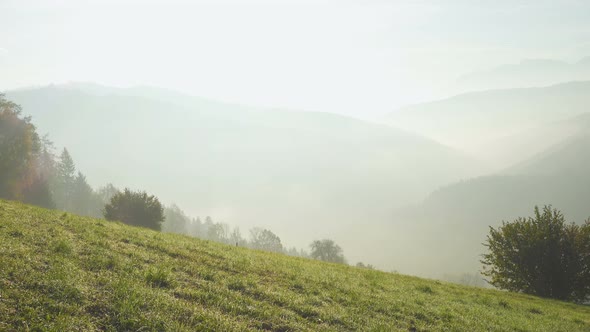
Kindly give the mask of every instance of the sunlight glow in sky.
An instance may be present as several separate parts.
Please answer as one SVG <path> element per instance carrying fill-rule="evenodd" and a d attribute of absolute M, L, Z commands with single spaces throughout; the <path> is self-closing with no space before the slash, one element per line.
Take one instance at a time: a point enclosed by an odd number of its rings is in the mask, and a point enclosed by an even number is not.
<path fill-rule="evenodd" d="M 549 58 L 566 61 L 575 61 L 590 54 L 590 1 L 491 1 L 484 5 L 470 1 L 340 1 L 74 1 L 0 0 L 0 90 L 26 86 L 73 81 L 85 81 L 117 86 L 152 85 L 174 89 L 205 97 L 254 105 L 335 112 L 360 116 L 370 116 L 386 112 L 401 105 L 447 95 L 454 81 L 461 75 L 528 58 Z"/>

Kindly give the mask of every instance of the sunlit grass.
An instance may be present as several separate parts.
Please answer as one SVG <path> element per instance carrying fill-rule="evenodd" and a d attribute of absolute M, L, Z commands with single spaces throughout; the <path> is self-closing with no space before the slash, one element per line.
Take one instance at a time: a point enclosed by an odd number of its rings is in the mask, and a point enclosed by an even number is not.
<path fill-rule="evenodd" d="M 114 331 L 221 331 L 244 330 L 295 331 L 348 331 L 352 330 L 399 331 L 590 331 L 590 307 L 504 292 L 467 287 L 430 280 L 291 257 L 229 246 L 178 235 L 166 234 L 107 221 L 84 218 L 0 200 L 0 331 L 42 330 L 59 331 L 99 330 Z"/>

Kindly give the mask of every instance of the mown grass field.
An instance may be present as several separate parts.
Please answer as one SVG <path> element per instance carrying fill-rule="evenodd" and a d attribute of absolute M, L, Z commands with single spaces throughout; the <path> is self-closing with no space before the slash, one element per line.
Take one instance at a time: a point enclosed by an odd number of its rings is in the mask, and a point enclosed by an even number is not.
<path fill-rule="evenodd" d="M 57 211 L 50 211 L 12 202 L 0 201 L 0 331 L 237 331 L 258 330 L 283 331 L 590 331 L 590 307 L 543 299 L 525 295 L 473 288 L 401 275 L 374 271 L 228 246 L 177 235 L 165 234 L 112 222 L 81 217 Z"/>

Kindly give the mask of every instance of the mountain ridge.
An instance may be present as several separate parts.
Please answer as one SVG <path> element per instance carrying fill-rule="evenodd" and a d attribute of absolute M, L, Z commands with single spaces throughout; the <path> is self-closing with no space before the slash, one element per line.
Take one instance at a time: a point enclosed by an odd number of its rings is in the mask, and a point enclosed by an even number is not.
<path fill-rule="evenodd" d="M 589 112 L 590 96 L 590 81 L 580 81 L 559 84 L 546 87 L 490 90 L 463 94 L 427 103 L 412 105 L 389 114 L 382 120 L 386 123 L 428 137 L 468 153 L 484 160 L 497 163 L 496 171 L 522 160 L 503 156 L 499 153 L 493 154 L 499 149 L 512 149 L 511 145 L 501 141 L 507 137 L 516 137 L 521 133 L 545 126 L 553 122 L 565 120 Z M 518 154 L 507 152 L 508 156 Z"/>

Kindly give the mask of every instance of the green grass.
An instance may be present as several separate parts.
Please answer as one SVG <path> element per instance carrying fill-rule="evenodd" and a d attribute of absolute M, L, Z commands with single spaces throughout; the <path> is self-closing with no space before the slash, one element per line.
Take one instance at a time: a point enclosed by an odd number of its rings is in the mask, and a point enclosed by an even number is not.
<path fill-rule="evenodd" d="M 590 331 L 590 307 L 505 292 L 473 288 L 418 278 L 291 257 L 224 245 L 177 235 L 165 234 L 112 222 L 79 217 L 66 213 L 46 210 L 11 202 L 0 201 L 0 331 L 78 331 L 82 330 L 131 331 L 242 331 L 250 330 L 295 331 Z"/>

